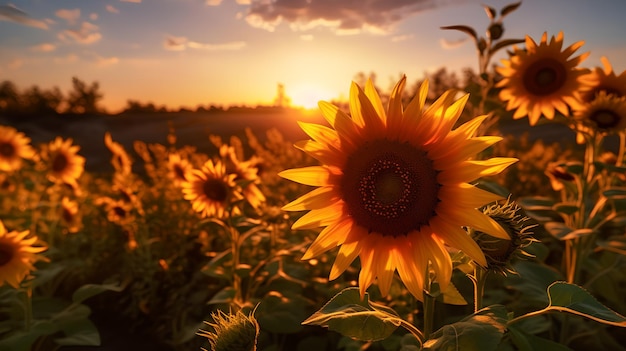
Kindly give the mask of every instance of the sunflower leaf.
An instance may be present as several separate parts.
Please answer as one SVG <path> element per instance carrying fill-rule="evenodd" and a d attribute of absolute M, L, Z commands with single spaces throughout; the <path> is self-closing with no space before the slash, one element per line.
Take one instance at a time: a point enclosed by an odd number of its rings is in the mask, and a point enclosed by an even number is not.
<path fill-rule="evenodd" d="M 490 48 L 489 53 L 492 54 L 505 47 L 525 42 L 525 39 L 505 39 L 507 40 L 502 40 L 497 43 Z"/>
<path fill-rule="evenodd" d="M 520 2 L 510 4 L 501 9 L 501 17 L 503 17 L 517 9 L 521 4 L 521 0 Z"/>
<path fill-rule="evenodd" d="M 359 288 L 351 287 L 343 290 L 336 295 L 325 305 L 302 323 L 306 325 L 319 325 L 353 338 L 365 341 L 373 341 L 387 339 L 397 328 L 401 324 L 402 320 L 392 308 L 369 301 L 369 295 L 366 293 L 362 301 L 360 297 Z"/>
<path fill-rule="evenodd" d="M 487 5 L 483 5 L 484 8 L 487 15 L 490 20 L 492 20 L 496 17 L 497 13 L 497 11 L 492 7 Z"/>
<path fill-rule="evenodd" d="M 567 312 L 588 318 L 598 322 L 614 326 L 622 327 L 626 327 L 626 317 L 621 315 L 602 304 L 586 290 L 577 285 L 567 283 L 562 281 L 558 281 L 550 285 L 547 290 L 549 300 L 549 304 L 546 310 L 550 310 L 562 312 Z"/>
<path fill-rule="evenodd" d="M 429 339 L 424 345 L 424 350 L 437 351 L 468 350 L 475 351 L 479 351 L 497 350 L 506 329 L 507 311 L 505 307 L 501 305 L 494 305 L 483 309 L 470 316 L 469 316 L 458 322 L 446 325 L 431 335 Z"/>
<path fill-rule="evenodd" d="M 447 26 L 441 27 L 441 29 L 448 30 L 448 29 L 461 31 L 469 35 L 474 38 L 475 41 L 478 42 L 478 37 L 476 31 L 471 27 L 464 25 L 453 25 L 451 26 Z"/>

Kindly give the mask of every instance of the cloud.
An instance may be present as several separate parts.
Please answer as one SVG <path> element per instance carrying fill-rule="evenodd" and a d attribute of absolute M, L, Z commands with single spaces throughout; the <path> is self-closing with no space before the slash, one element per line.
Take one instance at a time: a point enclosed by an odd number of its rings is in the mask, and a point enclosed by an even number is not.
<path fill-rule="evenodd" d="M 205 4 L 209 6 L 219 6 L 222 2 L 222 0 L 205 0 Z"/>
<path fill-rule="evenodd" d="M 444 38 L 440 38 L 440 46 L 445 49 L 454 49 L 461 46 L 462 45 L 469 40 L 469 37 L 462 37 L 462 38 L 455 40 L 448 40 Z"/>
<path fill-rule="evenodd" d="M 69 54 L 61 57 L 56 57 L 54 58 L 54 62 L 58 64 L 68 64 L 77 62 L 79 58 L 78 57 L 76 54 L 72 53 Z"/>
<path fill-rule="evenodd" d="M 215 44 L 211 43 L 202 43 L 195 41 L 191 41 L 184 37 L 179 37 L 168 35 L 164 41 L 163 45 L 166 50 L 175 51 L 183 51 L 187 49 L 187 48 L 194 49 L 210 51 L 226 51 L 239 50 L 246 46 L 246 43 L 242 41 L 237 41 L 222 43 Z"/>
<path fill-rule="evenodd" d="M 72 25 L 76 24 L 77 21 L 80 17 L 81 12 L 79 8 L 75 9 L 61 9 L 56 11 L 55 14 L 58 17 L 67 21 L 68 24 Z"/>
<path fill-rule="evenodd" d="M 17 69 L 23 66 L 24 62 L 22 59 L 16 58 L 15 58 L 8 63 L 8 67 L 11 69 Z"/>
<path fill-rule="evenodd" d="M 314 39 L 313 35 L 309 34 L 302 34 L 301 36 L 300 34 L 300 39 L 304 41 L 312 41 Z"/>
<path fill-rule="evenodd" d="M 391 39 L 392 42 L 400 42 L 408 40 L 414 37 L 413 36 L 412 34 L 404 34 L 406 35 L 401 35 L 393 36 Z"/>
<path fill-rule="evenodd" d="M 12 5 L 0 5 L 0 20 L 4 20 L 13 22 L 32 27 L 43 29 L 48 29 L 48 25 L 43 21 L 34 19 L 28 16 L 28 14 L 23 11 Z"/>
<path fill-rule="evenodd" d="M 134 3 L 140 3 L 143 1 L 141 0 L 120 0 L 121 2 Z"/>
<path fill-rule="evenodd" d="M 89 19 L 92 21 L 96 21 L 99 17 L 100 16 L 96 13 L 92 13 L 89 15 Z"/>
<path fill-rule="evenodd" d="M 276 0 L 272 1 L 260 0 L 251 0 L 245 20 L 252 26 L 272 31 L 279 24 L 284 21 L 290 24 L 293 30 L 307 30 L 314 27 L 321 26 L 329 27 L 342 34 L 352 34 L 356 32 L 385 33 L 391 32 L 397 23 L 408 17 L 417 13 L 452 4 L 467 1 L 465 0 L 365 0 L 361 1 L 347 0 Z"/>
<path fill-rule="evenodd" d="M 95 62 L 98 67 L 105 67 L 117 64 L 118 62 L 119 64 L 119 58 L 117 57 L 108 57 L 108 58 L 97 56 L 96 58 L 96 62 Z"/>
<path fill-rule="evenodd" d="M 49 43 L 44 43 L 31 47 L 31 50 L 37 52 L 51 52 L 55 50 L 56 50 L 56 45 Z"/>
<path fill-rule="evenodd" d="M 115 13 L 115 14 L 119 13 L 119 10 L 118 9 L 111 5 L 106 5 L 106 10 L 111 13 Z"/>
<path fill-rule="evenodd" d="M 69 29 L 65 30 L 59 34 L 59 39 L 63 40 L 72 39 L 77 42 L 83 44 L 89 44 L 94 43 L 100 40 L 102 36 L 98 31 L 99 27 L 95 25 L 88 22 L 83 22 L 79 28 L 73 29 Z"/>

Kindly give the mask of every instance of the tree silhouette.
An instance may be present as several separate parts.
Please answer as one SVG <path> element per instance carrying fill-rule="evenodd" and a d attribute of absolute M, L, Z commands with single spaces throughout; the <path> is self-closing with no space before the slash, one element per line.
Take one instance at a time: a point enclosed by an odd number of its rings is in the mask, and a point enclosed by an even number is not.
<path fill-rule="evenodd" d="M 18 113 L 20 110 L 20 98 L 18 90 L 14 83 L 10 81 L 3 81 L 0 85 L 0 113 L 9 115 Z"/>
<path fill-rule="evenodd" d="M 55 87 L 50 90 L 42 90 L 37 86 L 32 86 L 23 93 L 21 99 L 22 109 L 21 113 L 45 115 L 57 114 L 60 105 L 63 101 L 63 95 L 59 88 Z"/>
<path fill-rule="evenodd" d="M 102 99 L 103 95 L 99 91 L 99 82 L 93 82 L 89 87 L 87 84 L 76 77 L 72 77 L 73 90 L 70 92 L 67 100 L 68 106 L 67 112 L 81 114 L 94 114 L 100 112 L 98 105 L 98 102 Z"/>

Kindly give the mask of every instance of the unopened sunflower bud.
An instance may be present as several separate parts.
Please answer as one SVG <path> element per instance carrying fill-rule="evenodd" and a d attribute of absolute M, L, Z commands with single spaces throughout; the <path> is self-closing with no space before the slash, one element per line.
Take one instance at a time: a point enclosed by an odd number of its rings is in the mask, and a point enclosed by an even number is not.
<path fill-rule="evenodd" d="M 253 315 L 247 316 L 240 311 L 234 314 L 227 314 L 219 310 L 217 313 L 212 313 L 213 323 L 203 322 L 212 327 L 213 331 L 200 330 L 197 334 L 208 339 L 212 351 L 256 351 L 257 338 L 259 331 L 259 325 Z"/>
<path fill-rule="evenodd" d="M 501 38 L 504 32 L 504 28 L 502 24 L 503 23 L 495 22 L 489 26 L 487 33 L 488 35 L 491 40 L 497 40 Z"/>
<path fill-rule="evenodd" d="M 536 241 L 529 230 L 536 226 L 528 224 L 529 218 L 524 216 L 518 212 L 522 209 L 513 201 L 508 199 L 504 202 L 484 207 L 483 212 L 497 222 L 506 232 L 510 238 L 510 240 L 503 239 L 495 237 L 480 231 L 474 231 L 473 237 L 485 255 L 487 262 L 487 269 L 501 274 L 506 276 L 507 273 L 516 274 L 511 264 L 511 260 L 515 257 L 534 257 L 523 249 Z"/>

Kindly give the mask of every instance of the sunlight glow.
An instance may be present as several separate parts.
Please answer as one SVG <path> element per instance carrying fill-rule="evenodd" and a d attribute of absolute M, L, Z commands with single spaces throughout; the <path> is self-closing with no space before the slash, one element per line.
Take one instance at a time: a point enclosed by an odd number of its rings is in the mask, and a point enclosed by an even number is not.
<path fill-rule="evenodd" d="M 327 90 L 318 86 L 313 85 L 309 84 L 304 84 L 295 87 L 291 89 L 287 88 L 286 94 L 291 98 L 291 106 L 296 107 L 301 107 L 307 109 L 317 109 L 319 100 L 329 100 L 334 98 L 334 94 Z"/>

